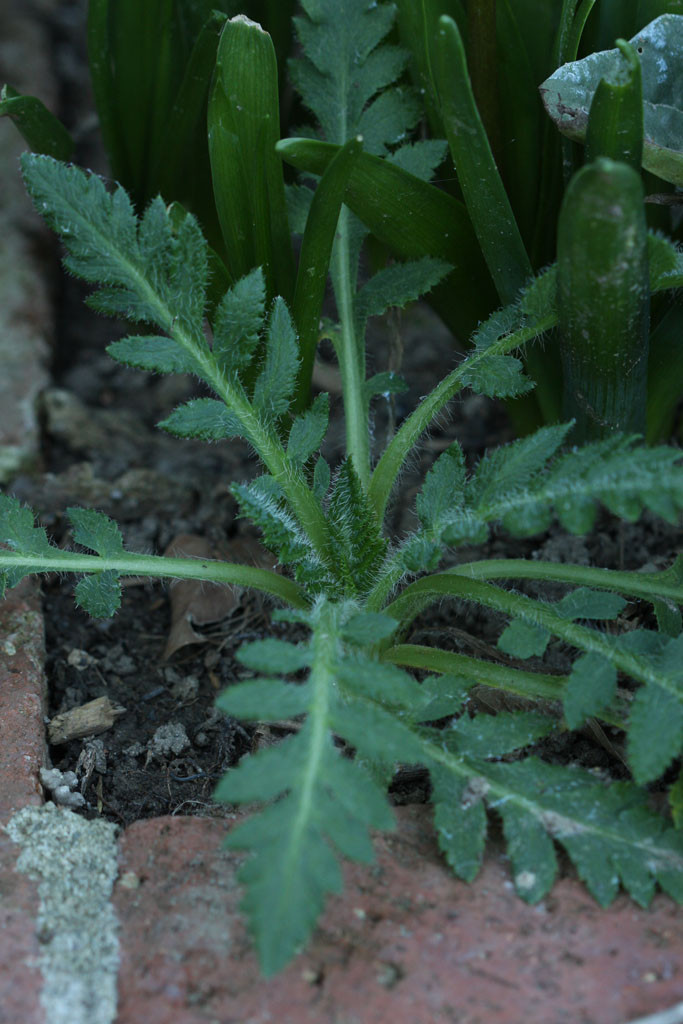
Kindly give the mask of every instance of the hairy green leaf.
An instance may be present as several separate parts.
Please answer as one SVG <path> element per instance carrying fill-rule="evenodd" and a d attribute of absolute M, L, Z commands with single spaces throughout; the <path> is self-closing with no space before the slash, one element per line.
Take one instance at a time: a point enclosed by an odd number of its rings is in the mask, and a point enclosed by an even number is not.
<path fill-rule="evenodd" d="M 312 455 L 319 450 L 328 427 L 329 413 L 329 395 L 325 393 L 316 396 L 311 407 L 295 419 L 290 430 L 287 447 L 287 453 L 296 465 L 303 466 Z"/>
<path fill-rule="evenodd" d="M 223 298 L 217 308 L 213 326 L 214 334 L 212 350 L 219 366 L 227 373 L 238 373 L 249 365 L 258 344 L 265 317 L 265 280 L 261 268 L 257 268 L 236 282 Z"/>
<path fill-rule="evenodd" d="M 223 403 L 215 399 L 203 398 L 192 400 L 177 408 L 164 420 L 159 422 L 159 427 L 179 437 L 186 438 L 199 438 L 208 441 L 241 436 L 245 433 L 243 426 L 234 414 Z"/>
<path fill-rule="evenodd" d="M 118 610 L 121 603 L 121 587 L 117 572 L 109 570 L 89 575 L 80 580 L 75 589 L 76 604 L 95 618 L 111 618 Z"/>
<path fill-rule="evenodd" d="M 505 628 L 498 641 L 497 647 L 504 652 L 516 658 L 525 659 L 535 656 L 542 657 L 547 647 L 550 637 L 550 632 L 542 627 L 518 620 L 514 620 Z"/>
<path fill-rule="evenodd" d="M 368 317 L 380 315 L 393 306 L 402 307 L 426 293 L 449 273 L 451 266 L 442 260 L 425 257 L 423 259 L 404 263 L 395 263 L 377 272 L 359 291 L 356 300 L 356 314 L 359 325 L 364 324 Z"/>
<path fill-rule="evenodd" d="M 75 542 L 91 549 L 103 557 L 120 555 L 123 551 L 123 541 L 119 528 L 115 522 L 103 513 L 90 509 L 71 507 L 65 511 L 73 527 L 73 536 Z"/>
<path fill-rule="evenodd" d="M 301 647 L 272 637 L 264 640 L 252 643 L 241 647 L 237 655 L 238 660 L 247 667 L 257 671 L 266 672 L 276 671 L 283 674 L 296 672 L 310 665 L 311 658 L 310 653 L 306 647 Z"/>
<path fill-rule="evenodd" d="M 350 594 L 361 594 L 370 588 L 386 551 L 387 543 L 367 499 L 351 461 L 346 459 L 339 471 L 328 504 L 327 512 L 331 530 L 339 579 L 343 581 Z"/>
<path fill-rule="evenodd" d="M 269 321 L 267 335 L 265 364 L 255 383 L 253 402 L 255 409 L 262 413 L 267 422 L 274 422 L 288 410 L 293 395 L 299 361 L 296 335 L 292 321 L 284 301 L 278 297 L 274 302 Z"/>
<path fill-rule="evenodd" d="M 616 667 L 600 654 L 590 652 L 583 655 L 574 662 L 563 697 L 564 714 L 569 728 L 578 728 L 586 717 L 599 715 L 612 701 L 616 693 L 617 677 Z"/>

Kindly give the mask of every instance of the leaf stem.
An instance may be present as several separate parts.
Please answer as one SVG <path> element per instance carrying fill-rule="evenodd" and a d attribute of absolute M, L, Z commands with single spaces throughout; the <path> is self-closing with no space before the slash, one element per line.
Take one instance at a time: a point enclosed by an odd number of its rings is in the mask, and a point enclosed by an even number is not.
<path fill-rule="evenodd" d="M 369 495 L 379 517 L 383 519 L 391 492 L 404 462 L 422 434 L 450 400 L 463 386 L 462 377 L 482 360 L 487 360 L 491 355 L 508 353 L 544 333 L 557 323 L 557 313 L 553 310 L 528 327 L 524 327 L 504 337 L 484 350 L 472 354 L 441 381 L 404 422 L 385 450 L 374 471 L 370 482 Z"/>
<path fill-rule="evenodd" d="M 367 415 L 367 404 L 364 396 L 365 366 L 364 346 L 356 334 L 356 322 L 354 305 L 355 285 L 351 253 L 350 222 L 351 213 L 346 206 L 342 206 L 338 221 L 332 272 L 341 330 L 337 346 L 337 352 L 341 373 L 345 415 L 347 452 L 352 461 L 364 490 L 367 491 L 370 481 L 369 433 Z"/>
<path fill-rule="evenodd" d="M 272 571 L 228 562 L 213 561 L 208 559 L 178 558 L 124 552 L 115 556 L 102 556 L 62 550 L 55 548 L 48 554 L 22 554 L 2 548 L 0 552 L 0 571 L 25 568 L 26 572 L 100 573 L 109 570 L 123 576 L 144 576 L 175 579 L 193 579 L 229 585 L 248 587 L 270 594 L 297 608 L 306 609 L 309 604 L 301 587 L 293 581 Z"/>

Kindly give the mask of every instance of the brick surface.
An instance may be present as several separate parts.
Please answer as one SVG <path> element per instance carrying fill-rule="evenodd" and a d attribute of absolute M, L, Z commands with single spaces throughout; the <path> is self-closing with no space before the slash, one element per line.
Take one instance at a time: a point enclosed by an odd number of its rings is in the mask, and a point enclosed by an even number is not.
<path fill-rule="evenodd" d="M 36 883 L 14 869 L 20 850 L 2 829 L 10 815 L 21 807 L 42 802 L 37 771 L 45 762 L 43 634 L 37 587 L 26 580 L 0 604 L 0 1024 L 42 1024 L 45 1016 L 39 1000 L 43 981 L 37 965 L 41 947 L 36 932 L 38 897 Z M 53 260 L 53 248 L 25 193 L 18 172 L 18 156 L 25 146 L 13 125 L 0 118 L 0 376 L 0 484 L 18 470 L 35 464 L 38 459 L 39 432 L 34 400 L 47 382 L 46 366 L 52 332 L 53 315 L 50 302 L 49 270 Z M 21 90 L 37 92 L 51 106 L 57 88 L 50 69 L 49 46 L 44 26 L 27 0 L 5 0 L 0 6 L 0 84 L 8 81 Z"/>
<path fill-rule="evenodd" d="M 40 1024 L 44 1018 L 39 1001 L 42 979 L 36 962 L 41 950 L 35 928 L 38 906 L 37 885 L 14 868 L 20 849 L 7 836 L 2 827 L 13 812 L 27 805 L 43 802 L 37 774 L 46 757 L 44 721 L 45 681 L 43 669 L 43 634 L 39 598 L 34 584 L 26 580 L 0 604 L 0 1024 Z"/>
<path fill-rule="evenodd" d="M 220 848 L 226 823 L 203 819 L 164 818 L 136 823 L 120 839 L 120 880 L 115 889 L 115 903 L 122 925 L 119 1024 L 238 1024 L 276 1021 L 280 1024 L 426 1024 L 456 1021 L 460 1024 L 618 1024 L 683 1000 L 683 916 L 668 898 L 658 895 L 651 911 L 643 911 L 623 896 L 608 911 L 601 910 L 576 880 L 564 878 L 541 905 L 527 907 L 513 892 L 506 860 L 501 855 L 489 857 L 476 883 L 468 886 L 454 879 L 443 863 L 433 838 L 427 807 L 400 808 L 398 833 L 377 839 L 377 865 L 347 867 L 344 897 L 332 899 L 310 948 L 275 979 L 262 980 L 238 908 L 240 892 L 234 876 L 239 857 Z"/>
<path fill-rule="evenodd" d="M 26 146 L 13 124 L 6 117 L 0 120 L 0 311 L 0 484 L 21 470 L 33 466 L 38 458 L 39 429 L 35 400 L 48 382 L 47 364 L 53 333 L 49 283 L 54 267 L 55 247 L 25 192 L 19 172 L 19 156 Z M 4 0 L 0 5 L 0 85 L 8 82 L 21 91 L 37 94 L 52 110 L 58 90 L 50 65 L 49 44 L 44 24 L 26 0 Z"/>

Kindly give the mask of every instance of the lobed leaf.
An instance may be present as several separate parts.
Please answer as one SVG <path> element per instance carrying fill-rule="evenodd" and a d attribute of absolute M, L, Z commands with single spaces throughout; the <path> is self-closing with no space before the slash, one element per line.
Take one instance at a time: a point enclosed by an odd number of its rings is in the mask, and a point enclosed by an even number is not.
<path fill-rule="evenodd" d="M 360 331 L 368 317 L 381 315 L 392 306 L 402 307 L 427 293 L 451 271 L 451 266 L 442 260 L 425 257 L 424 258 L 404 263 L 395 263 L 380 270 L 361 288 L 356 297 L 356 315 Z"/>
<path fill-rule="evenodd" d="M 103 513 L 88 509 L 70 507 L 65 511 L 72 525 L 74 542 L 91 549 L 103 557 L 116 556 L 123 553 L 123 540 L 118 525 L 110 518 Z"/>
<path fill-rule="evenodd" d="M 555 878 L 557 868 L 554 841 L 563 846 L 594 897 L 603 905 L 610 903 L 618 891 L 619 881 L 639 904 L 648 905 L 657 883 L 676 900 L 683 898 L 683 835 L 667 827 L 665 820 L 648 808 L 646 794 L 630 783 L 601 784 L 588 771 L 547 764 L 534 757 L 509 763 L 489 762 L 467 756 L 463 750 L 461 758 L 442 759 L 432 771 L 435 817 L 441 846 L 457 875 L 471 881 L 481 862 L 486 825 L 484 805 L 497 810 L 502 817 L 507 848 L 512 861 L 515 886 L 520 897 L 532 903 L 542 898 L 549 890 Z"/>
<path fill-rule="evenodd" d="M 257 347 L 265 316 L 265 305 L 266 291 L 265 280 L 261 268 L 257 268 L 236 282 L 224 296 L 217 308 L 213 326 L 213 354 L 220 368 L 228 374 L 239 373 L 249 365 Z"/>
<path fill-rule="evenodd" d="M 267 335 L 265 364 L 256 380 L 253 397 L 254 408 L 262 414 L 267 422 L 273 423 L 288 410 L 294 391 L 299 360 L 297 343 L 295 330 L 284 300 L 278 297 L 274 302 L 269 321 Z"/>
<path fill-rule="evenodd" d="M 202 398 L 191 400 L 175 409 L 166 419 L 158 423 L 159 427 L 181 438 L 198 438 L 209 441 L 242 436 L 246 433 L 243 426 L 235 414 L 230 411 L 223 402 L 214 399 Z"/>
<path fill-rule="evenodd" d="M 119 610 L 121 602 L 121 588 L 118 572 L 111 570 L 105 570 L 99 573 L 90 574 L 79 581 L 75 589 L 75 596 L 76 604 L 94 618 L 110 618 Z"/>
<path fill-rule="evenodd" d="M 289 435 L 287 447 L 287 453 L 294 464 L 300 467 L 304 465 L 311 456 L 319 450 L 327 430 L 329 418 L 329 395 L 325 393 L 317 395 L 310 408 L 296 418 L 292 424 Z"/>
<path fill-rule="evenodd" d="M 599 715 L 615 698 L 617 686 L 617 672 L 615 666 L 599 653 L 589 652 L 578 658 L 573 664 L 563 696 L 564 715 L 570 729 L 578 728 L 587 717 Z"/>

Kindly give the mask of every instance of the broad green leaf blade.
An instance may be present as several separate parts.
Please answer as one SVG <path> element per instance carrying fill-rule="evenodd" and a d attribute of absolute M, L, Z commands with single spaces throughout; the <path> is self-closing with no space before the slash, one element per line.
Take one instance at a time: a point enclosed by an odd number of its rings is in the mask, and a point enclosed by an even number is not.
<path fill-rule="evenodd" d="M 369 5 L 362 0 L 347 0 L 342 13 L 336 0 L 302 0 L 303 15 L 294 19 L 304 55 L 290 62 L 290 76 L 303 101 L 315 115 L 326 141 L 343 145 L 353 136 L 360 134 L 363 123 L 373 134 L 378 132 L 378 118 L 370 116 L 368 104 L 376 94 L 395 81 L 405 67 L 407 55 L 396 47 L 381 44 L 395 20 L 395 8 L 388 4 Z M 381 146 L 385 140 L 380 133 L 377 143 Z"/>
<path fill-rule="evenodd" d="M 378 395 L 388 398 L 392 395 L 405 393 L 409 388 L 405 378 L 393 371 L 384 371 L 373 375 L 364 382 L 364 391 L 366 399 L 368 402 L 374 397 Z"/>
<path fill-rule="evenodd" d="M 398 26 L 402 45 L 410 49 L 412 56 L 411 64 L 409 69 L 412 77 L 422 96 L 432 135 L 439 138 L 445 134 L 433 71 L 435 59 L 435 43 L 439 17 L 445 14 L 454 19 L 463 35 L 467 33 L 467 15 L 462 0 L 421 0 L 420 4 L 411 0 L 397 0 L 398 14 Z"/>
<path fill-rule="evenodd" d="M 556 604 L 556 611 L 570 620 L 582 619 L 603 620 L 616 619 L 626 606 L 626 600 L 619 595 L 608 591 L 599 591 L 584 587 L 578 587 L 566 595 Z"/>
<path fill-rule="evenodd" d="M 459 337 L 466 338 L 496 303 L 495 292 L 464 205 L 433 186 L 408 173 L 389 161 L 363 153 L 353 165 L 343 200 L 376 237 L 401 259 L 414 259 L 428 256 L 444 260 L 454 268 L 447 278 L 435 288 L 429 300 Z M 301 170 L 321 175 L 340 149 L 327 143 L 299 138 L 282 141 L 277 148 L 284 160 Z M 458 295 L 458 303 L 451 301 L 454 293 Z"/>
<path fill-rule="evenodd" d="M 280 295 L 291 301 L 294 287 L 294 265 L 287 217 L 282 167 L 274 149 L 279 137 L 279 112 L 277 67 L 272 41 L 263 29 L 244 15 L 238 15 L 224 25 L 219 44 L 208 113 L 209 152 L 218 214 L 225 245 L 227 266 L 233 279 L 237 280 L 259 265 L 263 268 L 268 298 Z"/>
<path fill-rule="evenodd" d="M 639 630 L 617 638 L 617 647 L 634 653 L 642 659 L 649 671 L 650 681 L 637 691 L 631 705 L 627 743 L 628 760 L 637 782 L 644 784 L 660 776 L 683 751 L 683 635 L 673 639 L 662 633 Z"/>
<path fill-rule="evenodd" d="M 437 459 L 427 474 L 423 485 L 417 496 L 416 509 L 419 520 L 429 533 L 439 538 L 444 528 L 458 512 L 464 501 L 466 477 L 464 453 L 458 442 L 454 442 Z"/>
<path fill-rule="evenodd" d="M 451 152 L 465 200 L 484 257 L 502 302 L 515 302 L 519 291 L 532 276 L 532 269 L 501 179 L 473 96 L 462 39 L 455 20 L 443 15 L 439 20 L 433 69 L 445 128 Z"/>
<path fill-rule="evenodd" d="M 75 589 L 75 596 L 76 604 L 95 618 L 110 618 L 119 610 L 121 602 L 121 587 L 117 573 L 111 569 L 89 575 L 80 580 Z"/>
<path fill-rule="evenodd" d="M 574 436 L 577 441 L 593 440 L 620 431 L 646 433 L 648 343 L 650 327 L 650 300 L 647 232 L 640 175 L 627 164 L 602 157 L 585 166 L 574 176 L 565 193 L 558 225 L 558 299 L 560 346 L 564 376 L 564 416 L 576 418 Z"/>
<path fill-rule="evenodd" d="M 683 187 L 683 109 L 681 103 L 681 81 L 683 73 L 680 55 L 683 45 L 683 15 L 666 14 L 657 18 L 629 41 L 639 54 L 642 71 L 644 145 L 643 150 L 643 167 L 665 180 Z M 546 109 L 561 132 L 572 139 L 583 142 L 586 136 L 590 104 L 598 84 L 603 77 L 613 79 L 619 75 L 619 66 L 623 60 L 619 49 L 597 53 L 562 67 L 542 84 L 541 93 Z"/>
<path fill-rule="evenodd" d="M 412 175 L 426 182 L 431 180 L 439 166 L 445 158 L 448 148 L 447 141 L 440 139 L 423 139 L 412 143 L 408 143 L 398 148 L 386 157 L 389 162 Z"/>
<path fill-rule="evenodd" d="M 74 144 L 70 134 L 61 122 L 45 106 L 42 101 L 34 97 L 22 95 L 8 85 L 4 85 L 0 91 L 0 117 L 6 116 L 11 119 L 32 151 L 50 156 L 59 160 L 66 161 L 70 159 L 74 148 Z"/>
<path fill-rule="evenodd" d="M 521 808 L 503 803 L 500 809 L 508 854 L 511 858 L 515 888 L 520 897 L 530 903 L 538 902 L 551 888 L 557 874 L 557 860 L 552 840 L 541 822 L 533 819 Z"/>
<path fill-rule="evenodd" d="M 24 556 L 35 556 L 35 561 L 29 560 L 25 565 L 8 565 L 0 573 L 0 588 L 4 594 L 5 587 L 14 587 L 26 576 L 36 572 L 45 571 L 40 559 L 49 557 L 53 549 L 49 542 L 45 529 L 35 525 L 35 514 L 30 508 L 21 505 L 18 499 L 0 493 L 0 542 L 12 551 Z"/>
<path fill-rule="evenodd" d="M 61 237 L 67 250 L 64 262 L 67 270 L 87 281 L 105 285 L 91 297 L 91 303 L 104 312 L 156 325 L 194 355 L 207 354 L 207 346 L 202 332 L 208 269 L 207 246 L 195 218 L 188 214 L 179 220 L 175 210 L 170 213 L 158 196 L 149 206 L 139 223 L 128 195 L 120 186 L 108 194 L 101 179 L 43 156 L 24 154 L 21 161 L 26 186 L 39 213 Z"/>

